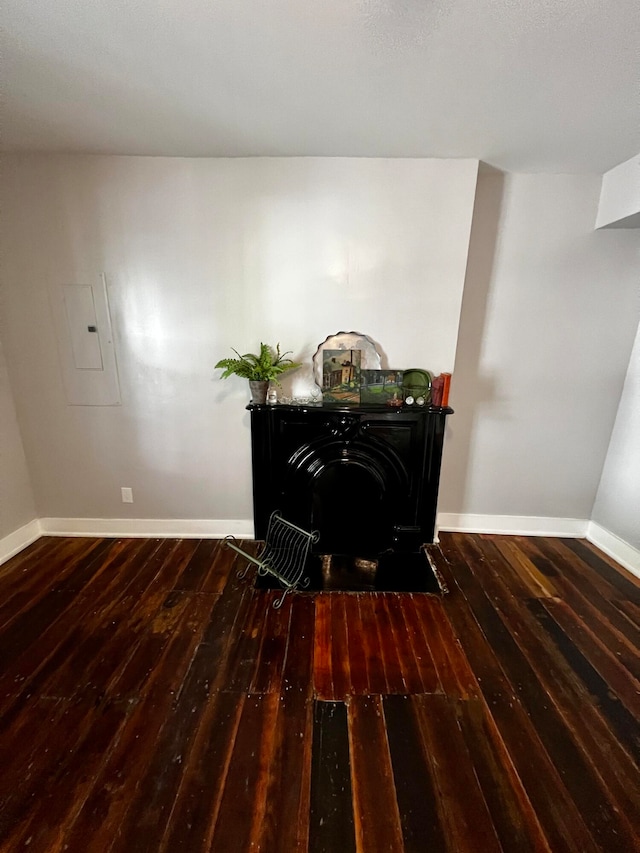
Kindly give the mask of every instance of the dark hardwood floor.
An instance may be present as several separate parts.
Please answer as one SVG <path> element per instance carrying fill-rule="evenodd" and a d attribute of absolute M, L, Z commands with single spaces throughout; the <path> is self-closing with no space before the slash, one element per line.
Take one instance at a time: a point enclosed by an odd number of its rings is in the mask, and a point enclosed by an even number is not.
<path fill-rule="evenodd" d="M 42 538 L 0 569 L 0 849 L 81 853 L 116 851 L 238 851 L 408 851 L 506 851 L 638 851 L 640 819 L 640 583 L 582 540 L 444 534 L 430 553 L 451 592 L 444 597 L 405 593 L 293 593 L 279 611 L 269 607 L 277 593 L 253 588 L 252 576 L 236 580 L 240 558 L 216 541 Z"/>

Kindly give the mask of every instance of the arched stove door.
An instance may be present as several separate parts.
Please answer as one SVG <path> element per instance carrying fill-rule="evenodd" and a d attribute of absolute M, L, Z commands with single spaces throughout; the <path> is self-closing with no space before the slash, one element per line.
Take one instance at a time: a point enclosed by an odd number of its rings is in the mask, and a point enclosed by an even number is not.
<path fill-rule="evenodd" d="M 394 545 L 394 518 L 403 513 L 409 491 L 409 475 L 402 461 L 392 448 L 367 435 L 366 425 L 346 421 L 334 427 L 330 436 L 318 439 L 300 447 L 288 460 L 282 498 L 290 514 L 295 514 L 302 525 L 306 518 L 312 529 L 321 533 L 315 550 L 319 553 L 374 557 Z"/>

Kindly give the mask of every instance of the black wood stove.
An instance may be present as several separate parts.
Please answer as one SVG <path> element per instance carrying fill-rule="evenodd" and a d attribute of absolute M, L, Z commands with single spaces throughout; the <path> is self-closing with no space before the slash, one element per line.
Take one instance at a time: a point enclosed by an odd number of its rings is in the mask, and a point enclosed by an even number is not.
<path fill-rule="evenodd" d="M 339 555 L 376 560 L 383 554 L 417 554 L 424 543 L 433 543 L 445 422 L 452 409 L 431 407 L 394 409 L 384 406 L 346 406 L 337 404 L 283 405 L 248 405 L 251 414 L 255 536 L 264 540 L 271 512 L 279 509 L 285 518 L 306 530 L 317 530 L 320 536 L 312 551 L 318 555 Z"/>

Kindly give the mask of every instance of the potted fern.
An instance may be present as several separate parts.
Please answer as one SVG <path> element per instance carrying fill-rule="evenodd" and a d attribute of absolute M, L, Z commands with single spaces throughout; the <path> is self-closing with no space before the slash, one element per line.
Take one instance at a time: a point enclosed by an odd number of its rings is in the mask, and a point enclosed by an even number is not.
<path fill-rule="evenodd" d="M 249 381 L 252 403 L 265 403 L 269 383 L 273 381 L 280 386 L 278 378 L 284 372 L 298 368 L 302 365 L 287 357 L 290 351 L 281 354 L 279 344 L 274 348 L 261 342 L 259 354 L 249 353 L 241 355 L 234 349 L 233 351 L 237 357 L 221 359 L 214 367 L 224 369 L 221 378 L 226 378 L 232 375 L 236 375 Z"/>

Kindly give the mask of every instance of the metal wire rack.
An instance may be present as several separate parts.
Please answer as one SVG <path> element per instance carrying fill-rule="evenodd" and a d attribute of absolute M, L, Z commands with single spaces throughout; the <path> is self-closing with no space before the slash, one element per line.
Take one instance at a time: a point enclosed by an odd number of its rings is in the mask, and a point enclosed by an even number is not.
<path fill-rule="evenodd" d="M 273 607 L 277 609 L 281 606 L 288 591 L 298 588 L 307 588 L 310 579 L 303 576 L 306 561 L 311 545 L 318 541 L 320 534 L 316 531 L 308 532 L 283 518 L 278 511 L 274 511 L 270 517 L 264 546 L 256 557 L 249 554 L 235 544 L 236 538 L 230 535 L 225 538 L 225 545 L 245 557 L 249 562 L 245 568 L 238 572 L 237 576 L 240 580 L 245 576 L 250 564 L 258 566 L 258 574 L 262 576 L 270 574 L 277 578 L 285 589 L 281 597 L 273 602 Z"/>

